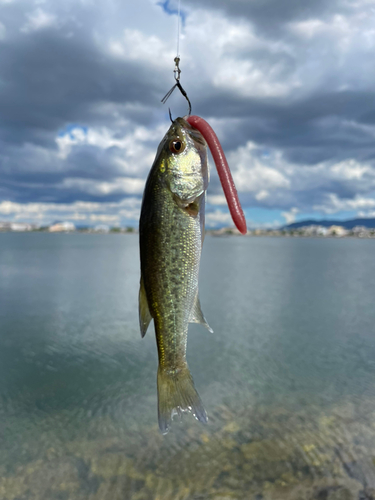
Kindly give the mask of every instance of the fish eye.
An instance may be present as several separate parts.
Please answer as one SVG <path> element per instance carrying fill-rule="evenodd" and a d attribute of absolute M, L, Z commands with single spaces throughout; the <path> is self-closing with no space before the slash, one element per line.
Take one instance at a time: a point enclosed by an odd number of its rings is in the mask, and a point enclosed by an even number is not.
<path fill-rule="evenodd" d="M 178 154 L 182 152 L 183 151 L 185 147 L 183 142 L 182 141 L 178 139 L 175 139 L 170 142 L 169 147 L 172 153 Z"/>

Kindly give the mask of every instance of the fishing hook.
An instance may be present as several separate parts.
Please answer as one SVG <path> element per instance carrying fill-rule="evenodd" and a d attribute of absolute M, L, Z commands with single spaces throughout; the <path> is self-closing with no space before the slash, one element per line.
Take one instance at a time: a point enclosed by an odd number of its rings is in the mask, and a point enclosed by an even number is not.
<path fill-rule="evenodd" d="M 176 87 L 180 90 L 181 94 L 186 98 L 189 107 L 188 116 L 190 116 L 192 108 L 191 103 L 188 97 L 186 92 L 183 88 L 180 83 L 180 79 L 181 69 L 179 68 L 180 58 L 175 56 L 174 63 L 175 61 L 174 76 L 176 82 L 174 86 L 168 91 L 161 101 L 164 104 L 168 99 L 171 95 Z M 171 112 L 170 115 L 171 117 Z"/>

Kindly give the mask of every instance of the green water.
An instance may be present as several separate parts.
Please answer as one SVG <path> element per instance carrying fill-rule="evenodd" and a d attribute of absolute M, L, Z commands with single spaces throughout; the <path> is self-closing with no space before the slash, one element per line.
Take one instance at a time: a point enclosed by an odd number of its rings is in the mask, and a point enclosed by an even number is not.
<path fill-rule="evenodd" d="M 197 387 L 210 417 L 206 427 L 188 415 L 175 423 L 166 438 L 158 433 L 156 404 L 156 348 L 152 327 L 143 340 L 138 331 L 137 301 L 139 277 L 138 239 L 136 235 L 1 233 L 0 238 L 0 500 L 14 500 L 100 500 L 309 499 L 326 500 L 375 499 L 375 244 L 373 240 L 347 239 L 239 238 L 206 238 L 201 266 L 200 289 L 202 308 L 215 334 L 195 324 L 189 327 L 188 360 Z"/>

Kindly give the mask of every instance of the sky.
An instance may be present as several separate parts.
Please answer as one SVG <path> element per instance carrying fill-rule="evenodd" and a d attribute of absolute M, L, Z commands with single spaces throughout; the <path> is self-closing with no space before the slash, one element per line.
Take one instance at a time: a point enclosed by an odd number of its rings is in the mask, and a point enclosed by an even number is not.
<path fill-rule="evenodd" d="M 193 113 L 205 118 L 215 130 L 225 150 L 249 227 L 273 227 L 304 219 L 375 217 L 375 0 L 282 0 L 181 0 L 181 82 L 190 97 Z M 0 221 L 21 221 L 46 225 L 58 220 L 71 221 L 80 226 L 103 224 L 114 226 L 137 226 L 143 189 L 159 143 L 170 125 L 168 106 L 175 117 L 187 114 L 186 100 L 176 91 L 166 106 L 159 102 L 172 85 L 177 39 L 177 2 L 150 0 L 0 0 Z M 216 172 L 211 160 L 211 181 L 208 190 L 206 224 L 210 226 L 232 224 Z"/>

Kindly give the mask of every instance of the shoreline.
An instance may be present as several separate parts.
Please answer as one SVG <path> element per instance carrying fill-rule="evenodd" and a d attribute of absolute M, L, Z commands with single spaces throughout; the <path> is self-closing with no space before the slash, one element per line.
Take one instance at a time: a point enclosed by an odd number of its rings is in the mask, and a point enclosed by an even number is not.
<path fill-rule="evenodd" d="M 227 228 L 221 229 L 207 229 L 204 236 L 210 236 L 223 238 L 232 237 L 266 237 L 289 238 L 301 238 L 324 239 L 375 239 L 375 230 L 364 232 L 358 232 L 348 231 L 347 234 L 313 234 L 298 230 L 291 231 L 281 230 L 250 230 L 243 236 L 237 229 Z M 47 229 L 37 229 L 18 231 L 20 230 L 0 230 L 0 234 L 24 234 L 28 233 L 51 234 L 79 234 L 102 235 L 111 235 L 115 234 L 120 235 L 139 235 L 138 229 L 134 229 L 124 228 L 126 229 L 104 231 L 89 229 L 77 229 L 73 231 L 50 231 Z"/>

